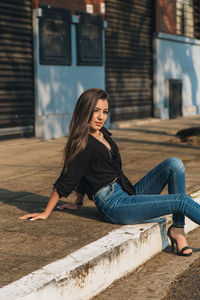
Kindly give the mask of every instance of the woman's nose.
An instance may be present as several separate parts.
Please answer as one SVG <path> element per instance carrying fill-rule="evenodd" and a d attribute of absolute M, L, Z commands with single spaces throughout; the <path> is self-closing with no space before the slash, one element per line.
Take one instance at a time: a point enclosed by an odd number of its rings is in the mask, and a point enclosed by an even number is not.
<path fill-rule="evenodd" d="M 103 117 L 103 113 L 101 112 L 99 112 L 98 117 L 100 119 L 104 118 Z"/>

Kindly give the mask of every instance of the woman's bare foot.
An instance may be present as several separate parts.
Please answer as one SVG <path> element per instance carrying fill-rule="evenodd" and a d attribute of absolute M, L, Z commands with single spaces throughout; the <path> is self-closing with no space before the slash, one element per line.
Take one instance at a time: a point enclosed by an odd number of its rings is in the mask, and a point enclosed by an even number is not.
<path fill-rule="evenodd" d="M 171 227 L 170 231 L 171 237 L 175 239 L 177 243 L 178 247 L 178 251 L 182 251 L 180 250 L 187 246 L 188 246 L 188 245 L 184 231 L 184 228 Z M 183 251 L 183 254 L 188 254 L 192 253 L 192 249 L 185 249 L 187 250 Z"/>
<path fill-rule="evenodd" d="M 58 210 L 65 210 L 63 209 L 72 210 L 79 210 L 80 208 L 80 206 L 76 204 L 68 202 L 66 204 L 60 205 L 56 207 Z"/>

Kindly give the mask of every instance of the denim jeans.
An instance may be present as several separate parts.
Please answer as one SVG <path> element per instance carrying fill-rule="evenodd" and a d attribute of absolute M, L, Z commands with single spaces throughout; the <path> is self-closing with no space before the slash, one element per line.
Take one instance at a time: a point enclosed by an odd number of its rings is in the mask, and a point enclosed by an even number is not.
<path fill-rule="evenodd" d="M 165 160 L 153 169 L 137 183 L 134 186 L 136 193 L 135 195 L 130 195 L 124 191 L 118 181 L 108 184 L 93 195 L 94 202 L 102 215 L 105 221 L 112 223 L 123 224 L 134 224 L 143 222 L 148 220 L 154 218 L 169 214 L 173 214 L 173 225 L 176 227 L 184 227 L 185 221 L 185 215 L 198 224 L 200 224 L 200 205 L 198 204 L 185 193 L 185 170 L 183 162 L 176 158 L 172 157 Z M 168 195 L 160 194 L 166 185 L 168 185 Z"/>

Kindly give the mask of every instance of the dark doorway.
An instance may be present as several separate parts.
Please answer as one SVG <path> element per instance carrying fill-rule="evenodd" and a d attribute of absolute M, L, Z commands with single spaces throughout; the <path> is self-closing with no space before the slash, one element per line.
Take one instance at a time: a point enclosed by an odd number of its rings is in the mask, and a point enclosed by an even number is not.
<path fill-rule="evenodd" d="M 183 116 L 182 115 L 182 80 L 174 79 L 170 79 L 169 82 L 169 115 L 171 119 L 172 119 Z"/>

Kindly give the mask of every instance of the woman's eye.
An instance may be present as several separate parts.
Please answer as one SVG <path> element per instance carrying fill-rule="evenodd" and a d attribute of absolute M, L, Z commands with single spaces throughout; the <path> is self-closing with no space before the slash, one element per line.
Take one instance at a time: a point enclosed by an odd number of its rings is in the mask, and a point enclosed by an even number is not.
<path fill-rule="evenodd" d="M 105 113 L 107 116 L 108 112 L 109 111 L 104 111 L 104 115 Z"/>

